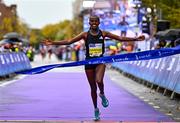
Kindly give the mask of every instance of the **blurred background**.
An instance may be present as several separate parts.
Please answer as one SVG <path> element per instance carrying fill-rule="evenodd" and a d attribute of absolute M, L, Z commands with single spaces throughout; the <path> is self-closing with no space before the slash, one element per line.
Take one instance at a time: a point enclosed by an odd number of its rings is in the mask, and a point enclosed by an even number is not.
<path fill-rule="evenodd" d="M 22 79 L 20 75 L 14 73 L 21 71 L 44 65 L 57 64 L 73 61 L 79 61 L 84 60 L 85 48 L 83 40 L 67 46 L 46 46 L 41 44 L 42 39 L 50 39 L 54 41 L 58 41 L 66 39 L 70 39 L 84 31 L 88 31 L 89 27 L 88 17 L 92 14 L 97 14 L 100 18 L 100 29 L 116 34 L 120 36 L 136 37 L 141 35 L 145 35 L 145 40 L 138 42 L 119 42 L 106 38 L 105 40 L 106 56 L 112 55 L 158 49 L 170 47 L 175 47 L 180 44 L 180 0 L 0 0 L 0 84 L 1 88 L 0 95 L 1 119 L 5 117 L 7 111 L 13 114 L 13 119 L 16 113 L 14 107 L 18 103 L 18 109 L 23 115 L 19 115 L 20 117 L 29 112 L 25 107 L 24 111 L 19 109 L 25 106 L 31 110 L 30 105 L 34 103 L 36 107 L 48 107 L 48 112 L 52 113 L 51 115 L 45 115 L 48 116 L 52 116 L 53 114 L 47 105 L 43 106 L 38 102 L 42 99 L 38 97 L 37 93 L 46 96 L 42 98 L 43 105 L 50 102 L 43 100 L 51 93 L 51 89 L 53 94 L 56 87 L 65 87 L 54 84 L 49 84 L 54 86 L 50 86 L 43 82 L 47 80 L 51 83 L 56 81 L 52 81 L 50 76 L 54 74 L 45 74 L 38 78 L 38 76 L 31 78 L 29 75 L 29 80 Z M 179 99 L 180 91 L 180 54 L 170 56 L 156 59 L 122 62 L 115 62 L 107 65 L 109 71 L 108 73 L 113 81 L 115 81 L 127 90 L 137 95 L 145 102 L 167 115 L 171 116 L 176 121 L 180 121 L 180 103 Z M 73 77 L 79 75 L 79 71 L 84 70 L 79 67 L 73 67 L 66 69 L 61 68 L 53 71 L 68 71 L 67 81 L 72 81 Z M 120 115 L 127 117 L 136 118 L 136 116 L 143 118 L 147 121 L 146 114 L 142 115 L 128 112 L 130 108 L 137 110 L 137 104 L 132 107 L 127 103 L 123 102 L 127 107 L 127 116 L 123 111 Z M 8 79 L 13 80 L 23 80 L 5 88 L 6 83 L 9 83 Z M 43 81 L 42 85 L 48 86 L 47 88 L 44 86 L 37 86 L 39 80 Z M 32 108 L 39 114 L 37 116 L 34 112 L 32 116 L 36 115 L 35 118 L 41 115 L 36 108 Z M 67 74 L 57 73 L 55 79 Z M 118 72 L 118 74 L 112 71 L 117 70 L 121 72 L 123 76 L 122 78 Z M 151 90 L 146 90 L 139 83 L 146 86 Z M 32 96 L 32 100 L 29 100 L 29 93 L 33 92 Z M 151 112 L 148 111 L 148 116 L 154 118 Z M 162 118 L 157 116 L 157 121 L 163 121 Z M 57 111 L 62 106 L 57 103 Z M 127 81 L 124 76 L 132 80 L 132 82 Z M 22 84 L 24 80 L 25 86 L 18 85 L 18 83 Z M 62 84 L 60 79 L 57 84 Z M 54 104 L 52 111 L 56 111 L 55 109 Z M 124 98 L 123 101 L 127 101 L 127 97 Z M 44 88 L 46 91 L 39 91 Z M 69 87 L 74 87 L 71 85 L 66 85 Z M 56 99 L 52 104 L 55 102 L 59 103 Z M 70 75 L 74 75 L 72 77 L 68 78 Z M 133 84 L 135 79 L 137 83 Z M 157 93 L 155 92 L 160 92 L 164 95 Z M 165 98 L 165 95 L 171 98 Z M 176 98 L 177 96 L 177 100 L 170 100 Z M 56 112 L 54 116 L 58 115 L 58 113 Z M 124 92 L 117 90 L 121 93 L 125 93 Z M 54 95 L 50 96 L 55 99 Z M 28 97 L 24 95 L 28 93 Z M 11 115 L 7 115 L 9 119 Z M 134 99 L 129 101 L 134 102 Z M 71 74 L 68 72 L 75 72 Z M 37 101 L 39 105 L 36 105 Z M 152 106 L 152 102 L 155 102 Z M 65 102 L 61 100 L 60 102 Z"/>
<path fill-rule="evenodd" d="M 36 1 L 32 0 L 0 0 L 0 52 L 24 52 L 28 57 L 30 61 L 33 61 L 35 55 L 40 53 L 43 59 L 46 55 L 51 59 L 51 54 L 55 54 L 59 60 L 65 60 L 78 61 L 84 59 L 84 49 L 83 40 L 69 46 L 46 47 L 40 43 L 43 39 L 60 40 L 72 38 L 83 31 L 88 31 L 89 26 L 88 19 L 91 14 L 95 14 L 99 16 L 101 22 L 100 29 L 108 31 L 121 36 L 135 37 L 144 34 L 146 38 L 144 42 L 138 42 L 120 43 L 106 38 L 106 47 L 107 55 L 113 55 L 118 53 L 143 51 L 146 50 L 157 49 L 165 47 L 173 47 L 179 44 L 180 32 L 180 21 L 178 18 L 180 14 L 180 0 L 107 0 L 53 0 L 51 1 L 47 0 L 43 1 L 39 0 Z M 56 16 L 56 21 L 51 20 Z"/>

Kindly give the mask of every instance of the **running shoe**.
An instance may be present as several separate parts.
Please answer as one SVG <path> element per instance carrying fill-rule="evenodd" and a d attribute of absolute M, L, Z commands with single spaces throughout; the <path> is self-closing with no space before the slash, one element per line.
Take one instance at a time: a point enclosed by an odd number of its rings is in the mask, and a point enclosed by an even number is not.
<path fill-rule="evenodd" d="M 95 118 L 94 116 L 94 121 L 99 121 L 100 119 L 100 113 L 98 108 L 96 108 L 94 112 Z"/>
<path fill-rule="evenodd" d="M 105 106 L 105 108 L 108 107 L 109 103 L 108 99 L 106 98 L 104 94 L 99 94 L 99 95 L 102 100 L 102 104 L 104 108 Z"/>

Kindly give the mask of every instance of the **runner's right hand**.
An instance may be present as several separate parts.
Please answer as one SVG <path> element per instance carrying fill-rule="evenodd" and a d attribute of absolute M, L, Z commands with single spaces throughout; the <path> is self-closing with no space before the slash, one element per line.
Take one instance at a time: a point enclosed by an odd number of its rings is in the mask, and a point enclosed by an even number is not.
<path fill-rule="evenodd" d="M 52 40 L 46 39 L 41 42 L 45 45 L 52 45 L 53 44 Z"/>

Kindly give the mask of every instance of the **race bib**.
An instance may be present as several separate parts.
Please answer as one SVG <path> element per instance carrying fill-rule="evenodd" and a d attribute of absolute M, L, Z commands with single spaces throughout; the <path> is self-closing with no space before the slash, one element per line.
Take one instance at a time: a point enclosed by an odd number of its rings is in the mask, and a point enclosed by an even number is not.
<path fill-rule="evenodd" d="M 102 44 L 98 43 L 94 44 L 89 44 L 89 56 L 93 57 L 102 55 Z"/>

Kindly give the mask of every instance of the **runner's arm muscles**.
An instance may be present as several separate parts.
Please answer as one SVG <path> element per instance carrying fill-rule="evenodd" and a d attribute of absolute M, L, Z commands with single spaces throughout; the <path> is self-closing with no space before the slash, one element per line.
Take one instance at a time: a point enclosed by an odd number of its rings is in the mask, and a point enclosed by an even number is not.
<path fill-rule="evenodd" d="M 84 39 L 85 32 L 83 32 L 73 38 L 71 39 L 66 40 L 56 41 L 52 42 L 52 45 L 68 45 L 76 42 L 82 40 L 80 39 Z"/>
<path fill-rule="evenodd" d="M 122 37 L 111 33 L 110 32 L 104 31 L 104 35 L 105 37 L 109 37 L 109 38 L 117 40 L 121 42 L 135 41 L 138 41 L 138 38 Z"/>

